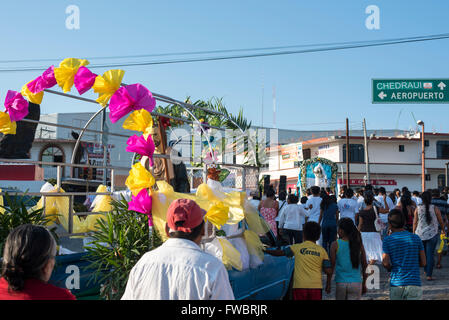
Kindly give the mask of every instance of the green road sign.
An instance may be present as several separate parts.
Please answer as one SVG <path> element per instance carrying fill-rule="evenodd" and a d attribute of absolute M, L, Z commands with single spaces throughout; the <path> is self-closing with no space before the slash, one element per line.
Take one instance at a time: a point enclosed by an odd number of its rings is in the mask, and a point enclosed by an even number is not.
<path fill-rule="evenodd" d="M 372 79 L 372 103 L 425 103 L 429 104 L 434 103 L 449 103 L 449 79 Z"/>

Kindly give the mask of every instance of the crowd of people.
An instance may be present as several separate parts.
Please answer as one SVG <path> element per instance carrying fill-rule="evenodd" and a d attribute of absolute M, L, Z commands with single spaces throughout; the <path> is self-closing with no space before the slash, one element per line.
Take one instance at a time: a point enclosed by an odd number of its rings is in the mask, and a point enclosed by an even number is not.
<path fill-rule="evenodd" d="M 325 189 L 314 186 L 307 190 L 305 196 L 299 200 L 295 192 L 281 192 L 277 204 L 273 189 L 270 185 L 269 202 L 265 199 L 261 200 L 258 206 L 261 214 L 271 226 L 276 226 L 277 250 L 267 250 L 271 255 L 295 255 L 295 276 L 294 289 L 323 291 L 322 270 L 327 276 L 325 292 L 330 293 L 332 275 L 335 274 L 336 292 L 336 299 L 359 299 L 366 291 L 365 283 L 372 264 L 382 264 L 390 274 L 390 299 L 422 299 L 420 267 L 422 267 L 427 281 L 434 280 L 433 274 L 436 248 L 448 231 L 449 202 L 447 188 L 441 192 L 437 189 L 410 192 L 406 186 L 387 194 L 385 188 L 374 188 L 370 185 L 354 190 L 343 185 L 338 195 L 333 193 L 330 188 Z M 322 299 L 321 294 L 294 294 L 294 298 L 303 299 Z M 438 252 L 436 268 L 441 268 L 441 257 L 447 250 L 443 245 Z M 306 275 L 316 278 L 314 283 L 311 278 L 306 282 L 302 281 Z M 269 215 L 265 214 L 267 203 L 272 208 Z M 316 269 L 313 273 L 309 270 L 313 264 Z"/>
<path fill-rule="evenodd" d="M 366 281 L 370 273 L 370 265 L 381 264 L 390 274 L 390 300 L 409 300 L 422 298 L 421 267 L 428 281 L 434 280 L 433 274 L 436 246 L 447 232 L 449 208 L 447 193 L 434 190 L 412 193 L 405 187 L 387 194 L 384 188 L 376 189 L 369 185 L 361 189 L 353 190 L 343 185 L 338 195 L 331 190 L 312 186 L 302 198 L 292 192 L 281 192 L 277 197 L 273 187 L 269 188 L 262 200 L 254 196 L 250 203 L 255 206 L 271 228 L 275 237 L 275 245 L 265 250 L 268 255 L 295 257 L 295 263 L 291 296 L 297 300 L 321 300 L 323 296 L 323 286 L 326 293 L 330 293 L 334 282 L 336 300 L 357 300 L 367 292 Z M 233 300 L 234 296 L 225 267 L 219 259 L 203 251 L 199 245 L 205 232 L 204 211 L 193 200 L 179 199 L 172 202 L 167 211 L 165 231 L 169 239 L 159 247 L 147 253 L 139 260 L 130 273 L 123 299 L 193 299 L 197 300 L 220 299 Z M 57 287 L 48 283 L 55 264 L 56 243 L 51 233 L 45 227 L 26 224 L 16 228 L 8 235 L 4 247 L 0 285 L 0 299 L 76 299 L 69 290 Z M 441 259 L 444 248 L 440 246 L 436 268 L 442 268 Z"/>

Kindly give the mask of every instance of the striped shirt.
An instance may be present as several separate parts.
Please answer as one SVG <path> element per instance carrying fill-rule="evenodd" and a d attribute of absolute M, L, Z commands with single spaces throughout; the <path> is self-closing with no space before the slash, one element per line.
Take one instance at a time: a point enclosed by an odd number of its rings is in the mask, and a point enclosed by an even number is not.
<path fill-rule="evenodd" d="M 390 276 L 390 286 L 421 286 L 421 282 L 419 260 L 419 252 L 424 249 L 422 241 L 418 236 L 407 231 L 402 231 L 398 232 L 395 232 L 385 238 L 383 242 L 383 252 L 389 255 L 392 268 Z"/>

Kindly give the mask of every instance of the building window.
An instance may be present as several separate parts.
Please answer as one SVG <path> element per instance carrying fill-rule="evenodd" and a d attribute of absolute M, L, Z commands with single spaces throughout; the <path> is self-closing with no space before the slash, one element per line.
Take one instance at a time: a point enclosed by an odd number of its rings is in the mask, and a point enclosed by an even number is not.
<path fill-rule="evenodd" d="M 403 145 L 399 145 L 399 152 L 404 152 L 405 150 L 405 146 Z"/>
<path fill-rule="evenodd" d="M 56 162 L 60 163 L 64 162 L 64 153 L 61 147 L 60 147 L 56 145 L 48 145 L 42 149 L 39 160 L 45 162 Z M 47 167 L 49 166 L 45 166 L 43 167 Z M 52 166 L 55 167 L 57 166 Z"/>
<path fill-rule="evenodd" d="M 430 174 L 426 174 L 425 177 L 425 181 L 431 181 L 431 175 Z"/>
<path fill-rule="evenodd" d="M 437 141 L 437 158 L 440 159 L 449 159 L 449 141 Z"/>
<path fill-rule="evenodd" d="M 429 147 L 430 143 L 429 145 L 429 140 L 424 140 L 424 145 L 425 147 Z"/>
<path fill-rule="evenodd" d="M 303 149 L 303 159 L 306 160 L 311 158 L 311 149 Z"/>
<path fill-rule="evenodd" d="M 350 144 L 350 148 L 349 152 L 350 156 L 350 162 L 364 162 L 364 146 L 361 144 Z M 343 147 L 343 162 L 346 162 L 346 144 L 344 144 Z"/>

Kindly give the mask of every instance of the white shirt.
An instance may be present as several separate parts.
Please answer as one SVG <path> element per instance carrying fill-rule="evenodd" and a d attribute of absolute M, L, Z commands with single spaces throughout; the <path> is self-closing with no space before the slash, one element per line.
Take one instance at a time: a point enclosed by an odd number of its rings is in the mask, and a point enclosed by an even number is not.
<path fill-rule="evenodd" d="M 422 199 L 419 197 L 413 196 L 411 197 L 412 199 L 416 204 L 417 205 L 421 205 L 422 203 Z"/>
<path fill-rule="evenodd" d="M 393 209 L 394 209 L 395 205 L 390 197 L 387 196 L 386 199 L 386 201 L 390 211 Z M 375 199 L 380 203 L 381 203 L 383 209 L 386 209 L 385 203 L 382 195 L 378 195 L 380 196 L 376 196 Z"/>
<path fill-rule="evenodd" d="M 378 212 L 379 217 L 383 223 L 388 223 L 388 213 L 382 213 Z M 395 208 L 395 206 L 392 199 L 391 198 L 387 196 L 386 199 L 386 201 L 390 211 Z M 385 203 L 383 199 L 383 195 L 380 195 L 374 198 L 381 204 L 383 209 L 386 209 Z"/>
<path fill-rule="evenodd" d="M 319 221 L 320 211 L 320 206 L 322 199 L 321 197 L 317 196 L 311 196 L 306 203 L 306 207 L 308 215 L 308 221 L 312 221 L 317 222 Z M 310 209 L 309 210 L 311 204 L 312 208 Z"/>
<path fill-rule="evenodd" d="M 337 205 L 340 213 L 339 216 L 340 219 L 346 217 L 351 218 L 355 223 L 355 216 L 359 211 L 359 205 L 357 201 L 353 199 L 352 199 L 345 198 L 338 201 Z"/>
<path fill-rule="evenodd" d="M 363 196 L 359 196 L 356 200 L 358 205 L 358 210 L 360 211 L 364 203 L 364 198 Z"/>
<path fill-rule="evenodd" d="M 275 221 L 279 222 L 283 211 L 284 211 L 288 204 L 286 200 L 279 200 L 279 212 L 276 218 L 275 217 Z"/>
<path fill-rule="evenodd" d="M 122 300 L 235 300 L 229 280 L 229 275 L 222 262 L 210 254 L 205 252 L 194 242 L 186 239 L 170 238 L 158 248 L 144 254 L 131 271 Z"/>
<path fill-rule="evenodd" d="M 288 204 L 282 212 L 279 222 L 279 228 L 286 229 L 302 231 L 303 227 L 301 221 L 302 221 L 301 217 L 305 217 L 307 214 L 306 210 L 302 206 L 295 204 Z"/>

